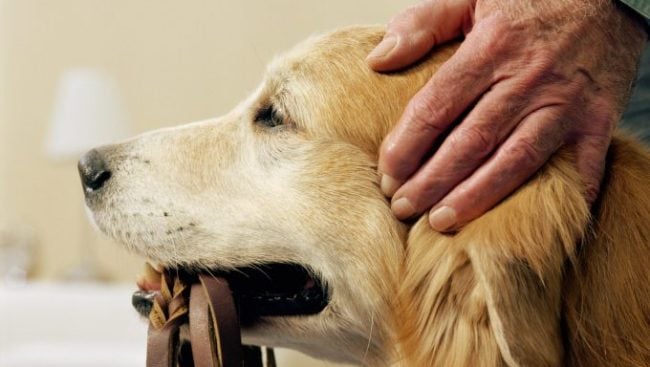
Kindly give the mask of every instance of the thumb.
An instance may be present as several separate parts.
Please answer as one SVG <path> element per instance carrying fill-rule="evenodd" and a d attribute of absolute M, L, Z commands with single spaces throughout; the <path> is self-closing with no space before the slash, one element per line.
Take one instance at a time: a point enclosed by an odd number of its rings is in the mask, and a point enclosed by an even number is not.
<path fill-rule="evenodd" d="M 415 5 L 396 15 L 389 23 L 383 41 L 367 56 L 367 61 L 372 68 L 377 71 L 388 71 L 398 69 L 411 64 L 421 58 L 436 45 L 443 43 L 461 35 L 463 31 L 471 27 L 475 0 L 426 0 Z"/>

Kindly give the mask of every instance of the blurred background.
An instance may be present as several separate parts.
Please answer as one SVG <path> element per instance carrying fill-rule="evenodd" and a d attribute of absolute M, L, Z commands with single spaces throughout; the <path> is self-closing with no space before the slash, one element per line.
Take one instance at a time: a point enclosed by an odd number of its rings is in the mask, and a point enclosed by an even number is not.
<path fill-rule="evenodd" d="M 391 16 L 417 0 L 236 0 L 0 0 L 0 367 L 144 366 L 146 324 L 137 318 L 129 303 L 135 277 L 144 262 L 94 231 L 86 219 L 76 165 L 79 155 L 93 146 L 153 129 L 222 115 L 249 94 L 259 82 L 267 62 L 276 54 L 288 49 L 309 35 L 352 24 L 385 24 Z M 330 363 L 317 362 L 293 352 L 279 351 L 279 366 L 334 366 Z M 648 111 L 650 94 L 635 96 L 635 111 Z M 650 140 L 650 130 L 644 120 L 646 138 Z M 650 66 L 650 57 L 647 52 L 645 64 Z"/>
<path fill-rule="evenodd" d="M 85 150 L 102 143 L 152 129 L 217 116 L 229 110 L 255 88 L 269 59 L 310 35 L 346 25 L 385 23 L 393 14 L 411 4 L 412 0 L 308 0 L 197 0 L 185 1 L 157 0 L 0 0 L 0 326 L 0 366 L 144 366 L 145 326 L 129 307 L 135 276 L 144 262 L 93 231 L 85 217 L 81 187 L 76 170 L 76 160 Z M 297 355 L 280 352 L 280 366 L 324 366 Z"/>

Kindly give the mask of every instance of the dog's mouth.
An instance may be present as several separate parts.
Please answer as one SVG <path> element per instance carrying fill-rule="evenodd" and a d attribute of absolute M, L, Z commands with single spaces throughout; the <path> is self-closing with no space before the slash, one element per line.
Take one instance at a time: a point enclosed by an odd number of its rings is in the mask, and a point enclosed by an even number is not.
<path fill-rule="evenodd" d="M 185 269 L 167 268 L 168 273 L 177 274 L 188 283 L 195 282 L 199 274 L 207 274 L 226 279 L 233 294 L 242 326 L 253 324 L 264 317 L 313 315 L 321 312 L 327 305 L 329 301 L 329 291 L 320 278 L 307 268 L 298 264 L 276 263 L 270 263 L 246 267 L 240 267 L 233 270 L 222 270 L 200 271 Z M 160 291 L 159 273 L 152 274 L 150 269 L 148 274 L 137 282 L 140 289 L 134 293 L 132 300 L 133 305 L 139 313 L 146 317 L 151 309 L 155 292 Z"/>

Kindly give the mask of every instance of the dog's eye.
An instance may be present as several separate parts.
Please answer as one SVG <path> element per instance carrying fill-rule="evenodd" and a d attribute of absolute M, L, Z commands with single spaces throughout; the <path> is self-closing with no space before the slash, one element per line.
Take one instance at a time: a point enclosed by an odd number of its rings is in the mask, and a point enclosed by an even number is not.
<path fill-rule="evenodd" d="M 258 111 L 254 119 L 255 123 L 271 128 L 282 126 L 284 123 L 284 119 L 272 105 L 261 108 L 259 111 Z"/>

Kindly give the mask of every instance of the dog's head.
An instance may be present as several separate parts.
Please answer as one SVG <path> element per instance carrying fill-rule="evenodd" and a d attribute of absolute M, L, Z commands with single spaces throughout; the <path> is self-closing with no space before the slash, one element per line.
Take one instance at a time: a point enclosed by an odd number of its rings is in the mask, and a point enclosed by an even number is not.
<path fill-rule="evenodd" d="M 386 321 L 396 289 L 397 276 L 403 256 L 405 229 L 391 214 L 388 202 L 380 192 L 376 167 L 379 145 L 409 99 L 428 78 L 442 59 L 449 55 L 448 49 L 404 73 L 383 75 L 372 72 L 363 59 L 384 34 L 381 29 L 354 27 L 310 40 L 272 62 L 259 89 L 225 117 L 144 134 L 131 140 L 91 151 L 79 162 L 88 207 L 96 224 L 106 234 L 156 263 L 198 271 L 234 272 L 257 267 L 267 268 L 272 279 L 261 282 L 288 300 L 274 311 L 275 316 L 256 319 L 243 328 L 244 342 L 296 348 L 307 353 L 336 360 L 372 363 L 392 352 L 386 342 L 392 338 Z"/>

